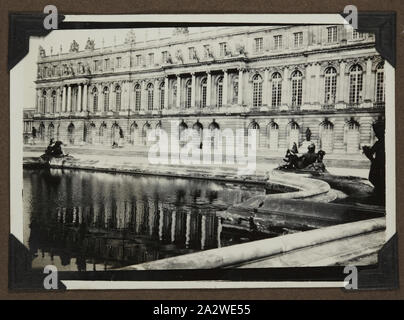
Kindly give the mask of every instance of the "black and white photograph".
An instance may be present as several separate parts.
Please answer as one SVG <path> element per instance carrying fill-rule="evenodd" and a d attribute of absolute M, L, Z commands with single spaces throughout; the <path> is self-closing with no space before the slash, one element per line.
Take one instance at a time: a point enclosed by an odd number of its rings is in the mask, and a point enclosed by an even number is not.
<path fill-rule="evenodd" d="M 169 24 L 159 23 L 159 15 L 150 23 L 130 25 L 131 21 L 139 21 L 139 17 L 127 16 L 128 28 L 77 28 L 52 30 L 45 36 L 30 36 L 28 54 L 10 71 L 11 124 L 10 172 L 11 182 L 11 233 L 21 245 L 16 258 L 33 271 L 55 270 L 59 273 L 67 289 L 153 288 L 280 287 L 344 287 L 349 270 L 377 268 L 383 258 L 380 253 L 395 233 L 395 181 L 394 64 L 384 52 L 386 45 L 375 28 L 361 28 L 348 23 L 341 14 L 296 15 L 288 17 L 252 15 L 234 22 L 230 15 L 221 15 L 222 19 L 198 24 L 198 17 L 176 15 Z M 338 276 L 318 277 L 323 270 L 339 270 Z M 73 23 L 78 16 L 66 16 L 64 20 Z M 297 268 L 308 271 L 303 277 Z"/>

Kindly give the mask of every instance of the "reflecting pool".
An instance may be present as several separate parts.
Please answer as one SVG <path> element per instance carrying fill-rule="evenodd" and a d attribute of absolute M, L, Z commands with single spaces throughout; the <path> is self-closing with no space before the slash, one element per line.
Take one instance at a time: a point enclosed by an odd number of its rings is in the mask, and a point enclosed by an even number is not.
<path fill-rule="evenodd" d="M 106 173 L 77 170 L 46 169 L 40 170 L 24 169 L 23 176 L 24 224 L 24 243 L 29 249 L 32 259 L 32 268 L 41 268 L 49 264 L 56 265 L 60 271 L 82 271 L 105 270 L 228 245 L 253 240 L 252 236 L 245 232 L 235 230 L 224 232 L 220 220 L 216 215 L 216 211 L 224 209 L 233 204 L 239 203 L 252 196 L 267 192 L 261 185 L 246 185 L 204 180 Z"/>

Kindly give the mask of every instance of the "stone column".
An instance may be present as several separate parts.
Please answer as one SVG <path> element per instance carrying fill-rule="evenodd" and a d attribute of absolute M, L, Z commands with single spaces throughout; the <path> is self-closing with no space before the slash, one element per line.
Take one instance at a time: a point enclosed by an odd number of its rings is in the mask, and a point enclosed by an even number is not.
<path fill-rule="evenodd" d="M 104 96 L 102 90 L 103 90 L 103 86 L 100 84 L 97 85 L 98 97 L 97 108 L 97 112 L 102 112 L 103 110 L 103 102 Z"/>
<path fill-rule="evenodd" d="M 71 112 L 72 111 L 71 96 L 71 87 L 69 84 L 67 91 L 67 112 Z"/>
<path fill-rule="evenodd" d="M 88 104 L 88 86 L 85 82 L 85 84 L 83 84 L 83 95 L 82 110 L 85 111 L 89 111 Z"/>
<path fill-rule="evenodd" d="M 177 92 L 176 103 L 177 109 L 180 109 L 181 107 L 181 80 L 180 75 L 177 75 Z"/>
<path fill-rule="evenodd" d="M 39 90 L 36 90 L 35 103 L 35 107 L 36 113 L 39 113 Z"/>
<path fill-rule="evenodd" d="M 314 64 L 315 77 L 314 92 L 314 104 L 321 104 L 320 97 L 320 65 L 316 63 L 317 64 Z"/>
<path fill-rule="evenodd" d="M 269 105 L 268 96 L 269 91 L 268 86 L 268 80 L 269 70 L 266 68 L 265 67 L 264 74 L 263 92 L 263 106 L 267 106 Z"/>
<path fill-rule="evenodd" d="M 160 105 L 159 86 L 159 79 L 156 79 L 154 83 L 153 100 L 153 110 L 158 110 L 160 109 Z"/>
<path fill-rule="evenodd" d="M 82 85 L 80 84 L 78 84 L 78 89 L 77 104 L 77 110 L 75 110 L 80 112 L 82 111 L 82 107 L 81 102 L 82 98 L 81 93 L 82 95 L 82 88 L 81 90 Z"/>
<path fill-rule="evenodd" d="M 146 81 L 144 79 L 141 83 L 141 103 L 140 110 L 148 110 L 147 101 Z"/>
<path fill-rule="evenodd" d="M 211 81 L 212 83 L 211 77 L 211 73 L 209 70 L 207 73 L 207 84 L 206 101 L 206 106 L 209 107 L 210 107 L 211 103 Z"/>
<path fill-rule="evenodd" d="M 371 102 L 372 98 L 372 92 L 373 94 L 372 85 L 373 81 L 372 68 L 372 59 L 370 58 L 369 57 L 366 61 L 366 85 L 362 86 L 364 87 L 365 94 L 364 92 L 364 102 Z"/>
<path fill-rule="evenodd" d="M 195 90 L 196 86 L 196 82 L 195 73 L 191 73 L 191 108 L 195 108 L 195 97 L 196 93 Z"/>
<path fill-rule="evenodd" d="M 345 83 L 345 62 L 341 60 L 340 65 L 339 77 L 338 81 L 339 83 L 337 88 L 338 92 L 338 103 L 344 103 L 345 97 L 344 93 Z"/>
<path fill-rule="evenodd" d="M 164 84 L 164 107 L 165 109 L 169 109 L 168 102 L 168 77 L 165 77 Z"/>
<path fill-rule="evenodd" d="M 288 67 L 285 67 L 282 81 L 282 86 L 281 101 L 281 105 L 282 107 L 287 109 L 288 103 L 288 99 L 291 98 L 288 94 L 289 80 L 288 82 L 289 72 Z"/>
<path fill-rule="evenodd" d="M 224 73 L 223 80 L 223 84 L 222 101 L 222 105 L 225 106 L 228 104 L 228 74 L 227 70 L 224 69 L 223 71 Z"/>
<path fill-rule="evenodd" d="M 66 86 L 63 86 L 62 97 L 62 103 L 61 110 L 62 112 L 66 112 Z"/>
<path fill-rule="evenodd" d="M 114 100 L 115 102 L 114 96 L 115 98 L 114 90 L 114 86 L 112 82 L 109 87 L 109 106 L 107 111 L 116 111 L 115 109 L 115 105 Z"/>
<path fill-rule="evenodd" d="M 238 105 L 242 105 L 243 103 L 243 70 L 241 67 L 239 70 L 238 87 Z"/>

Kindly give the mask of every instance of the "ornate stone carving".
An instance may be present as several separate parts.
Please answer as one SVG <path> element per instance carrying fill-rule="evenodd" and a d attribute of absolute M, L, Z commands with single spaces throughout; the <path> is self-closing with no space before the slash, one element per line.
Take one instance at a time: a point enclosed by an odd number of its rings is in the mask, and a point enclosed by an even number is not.
<path fill-rule="evenodd" d="M 135 44 L 136 40 L 136 37 L 135 32 L 132 28 L 131 30 L 129 30 L 125 38 L 125 44 Z"/>
<path fill-rule="evenodd" d="M 176 59 L 179 63 L 183 63 L 183 55 L 181 50 L 179 48 L 176 52 L 175 59 L 176 57 Z"/>
<path fill-rule="evenodd" d="M 42 58 L 46 57 L 46 53 L 44 48 L 41 46 L 39 46 L 39 56 Z"/>
<path fill-rule="evenodd" d="M 190 34 L 189 33 L 188 27 L 179 27 L 175 28 L 173 32 L 173 36 L 186 35 Z"/>
<path fill-rule="evenodd" d="M 69 52 L 78 52 L 79 50 L 79 45 L 74 39 L 70 46 Z"/>
<path fill-rule="evenodd" d="M 89 38 L 88 38 L 86 43 L 85 50 L 94 50 L 95 48 L 95 44 L 94 40 L 92 40 Z"/>

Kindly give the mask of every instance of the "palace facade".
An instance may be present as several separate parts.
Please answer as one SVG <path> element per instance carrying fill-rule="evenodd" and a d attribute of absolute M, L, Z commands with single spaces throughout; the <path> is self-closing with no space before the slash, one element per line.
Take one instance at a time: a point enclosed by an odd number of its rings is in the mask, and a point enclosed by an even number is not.
<path fill-rule="evenodd" d="M 307 26 L 233 27 L 201 28 L 201 32 L 189 33 L 187 28 L 176 28 L 170 38 L 138 42 L 133 31 L 129 31 L 124 43 L 112 47 L 96 48 L 94 41 L 89 39 L 83 51 L 74 40 L 68 53 L 48 54 L 40 47 L 37 68 L 35 111 L 24 113 L 24 140 L 27 144 L 33 134 L 37 142 L 48 143 L 51 137 L 72 145 L 110 145 L 116 142 L 127 148 L 140 149 L 147 147 L 147 134 L 151 128 L 163 128 L 170 134 L 172 120 L 178 120 L 179 137 L 188 128 L 202 130 L 225 129 L 256 129 L 258 134 L 258 149 L 260 153 L 281 152 L 295 143 L 301 144 L 309 131 L 314 144 L 328 153 L 359 154 L 362 145 L 374 143 L 372 124 L 384 116 L 385 86 L 384 62 L 375 49 L 375 38 L 373 34 L 364 34 L 340 25 L 305 25 Z"/>

